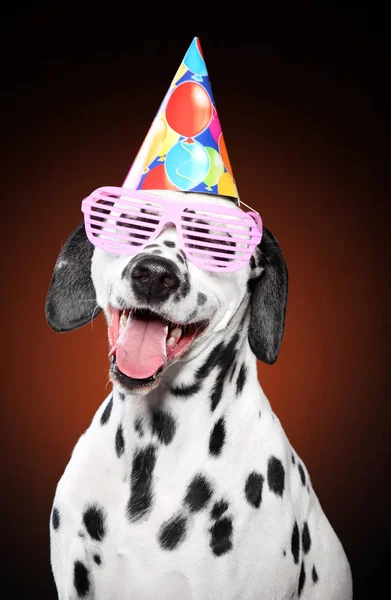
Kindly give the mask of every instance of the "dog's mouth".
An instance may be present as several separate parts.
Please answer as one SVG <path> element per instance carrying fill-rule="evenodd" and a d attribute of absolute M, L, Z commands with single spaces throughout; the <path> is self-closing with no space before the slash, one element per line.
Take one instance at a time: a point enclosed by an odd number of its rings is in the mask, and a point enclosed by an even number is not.
<path fill-rule="evenodd" d="M 205 328 L 208 323 L 202 322 L 183 324 L 168 321 L 160 315 L 149 310 L 132 309 L 126 310 L 120 310 L 110 307 L 110 321 L 108 332 L 110 347 L 109 355 L 112 365 L 112 372 L 122 385 L 129 387 L 149 385 L 157 379 L 171 362 L 180 357 L 188 350 L 195 339 Z"/>

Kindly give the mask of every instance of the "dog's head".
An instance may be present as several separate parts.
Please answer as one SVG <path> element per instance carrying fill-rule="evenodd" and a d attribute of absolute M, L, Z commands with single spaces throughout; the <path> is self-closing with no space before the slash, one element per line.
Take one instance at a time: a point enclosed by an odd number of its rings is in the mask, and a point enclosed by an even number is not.
<path fill-rule="evenodd" d="M 103 309 L 108 325 L 112 381 L 130 391 L 143 392 L 155 387 L 166 368 L 175 362 L 187 360 L 211 343 L 215 334 L 226 330 L 239 315 L 238 324 L 248 322 L 248 336 L 250 347 L 259 360 L 271 364 L 277 360 L 284 329 L 288 282 L 286 265 L 277 241 L 268 230 L 264 228 L 262 239 L 248 264 L 238 271 L 221 273 L 203 270 L 187 260 L 185 254 L 178 246 L 176 228 L 168 223 L 157 238 L 138 253 L 130 256 L 108 253 L 92 245 L 85 233 L 84 223 L 81 223 L 68 238 L 57 259 L 46 302 L 46 318 L 51 328 L 58 332 L 72 331 L 93 320 Z M 232 201 L 219 197 L 213 201 L 221 205 L 232 206 Z M 166 197 L 175 192 L 155 192 Z M 198 201 L 203 195 L 197 194 Z"/>

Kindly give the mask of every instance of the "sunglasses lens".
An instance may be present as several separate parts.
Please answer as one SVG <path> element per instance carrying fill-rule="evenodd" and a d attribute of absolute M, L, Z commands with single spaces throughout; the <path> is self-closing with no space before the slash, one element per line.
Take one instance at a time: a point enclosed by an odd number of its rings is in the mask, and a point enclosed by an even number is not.
<path fill-rule="evenodd" d="M 226 270 L 233 271 L 243 268 L 249 261 L 255 247 L 259 242 L 261 235 L 257 224 L 253 218 L 240 210 L 227 210 L 226 214 L 210 212 L 202 207 L 186 209 L 181 213 L 181 234 L 186 254 L 191 262 L 206 270 L 217 271 L 222 271 Z"/>
<path fill-rule="evenodd" d="M 151 201 L 142 198 L 138 199 L 126 196 L 122 189 L 118 192 L 102 190 L 98 190 L 82 202 L 82 206 L 87 234 L 93 244 L 105 250 L 121 254 L 134 254 L 147 244 L 154 235 L 162 217 L 163 207 L 159 202 Z"/>

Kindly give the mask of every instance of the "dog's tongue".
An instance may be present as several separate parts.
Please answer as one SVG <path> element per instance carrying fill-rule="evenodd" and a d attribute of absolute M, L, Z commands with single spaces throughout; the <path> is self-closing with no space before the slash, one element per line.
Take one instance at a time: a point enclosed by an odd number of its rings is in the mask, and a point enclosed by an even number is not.
<path fill-rule="evenodd" d="M 130 377 L 136 379 L 144 379 L 153 376 L 159 368 L 165 365 L 167 357 L 166 352 L 166 340 L 169 326 L 158 320 L 146 320 L 135 318 L 129 316 L 126 325 L 120 334 L 116 343 L 112 350 L 116 352 L 116 363 L 121 372 Z"/>

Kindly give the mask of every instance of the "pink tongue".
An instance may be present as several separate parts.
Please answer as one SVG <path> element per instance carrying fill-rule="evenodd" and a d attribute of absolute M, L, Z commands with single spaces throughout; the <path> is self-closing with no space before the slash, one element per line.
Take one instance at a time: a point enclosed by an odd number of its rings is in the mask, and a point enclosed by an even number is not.
<path fill-rule="evenodd" d="M 154 375 L 158 369 L 166 363 L 166 341 L 168 330 L 168 326 L 160 321 L 151 320 L 133 319 L 129 316 L 127 323 L 120 335 L 113 349 L 116 349 L 116 359 L 117 365 L 121 372 L 130 377 L 137 379 L 143 379 L 148 378 Z"/>

